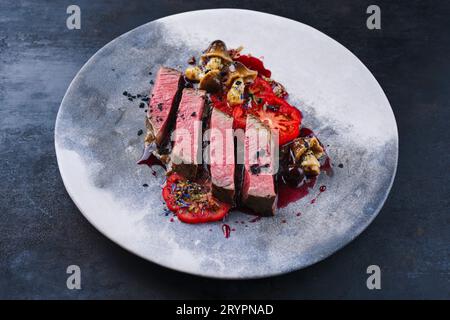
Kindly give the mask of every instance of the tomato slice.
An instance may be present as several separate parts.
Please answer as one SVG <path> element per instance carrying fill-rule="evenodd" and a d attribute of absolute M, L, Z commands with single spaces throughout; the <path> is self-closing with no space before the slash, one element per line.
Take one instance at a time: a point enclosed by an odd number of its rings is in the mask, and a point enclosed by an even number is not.
<path fill-rule="evenodd" d="M 273 94 L 273 90 L 271 84 L 260 77 L 256 77 L 252 84 L 250 85 L 248 89 L 249 93 L 256 97 L 260 97 Z"/>
<path fill-rule="evenodd" d="M 246 128 L 246 124 L 247 112 L 242 105 L 236 105 L 233 109 L 233 120 L 234 118 L 233 125 L 234 129 L 244 129 Z"/>
<path fill-rule="evenodd" d="M 231 116 L 233 112 L 233 107 L 228 104 L 226 94 L 220 94 L 222 95 L 213 94 L 215 95 L 210 95 L 210 99 L 212 104 L 214 108 L 216 108 L 221 111 Z"/>
<path fill-rule="evenodd" d="M 277 130 L 279 135 L 279 144 L 283 145 L 293 140 L 298 136 L 302 119 L 301 111 L 290 105 L 285 99 L 286 93 L 280 97 L 274 93 L 273 83 L 262 78 L 261 75 L 268 76 L 259 70 L 265 70 L 262 63 L 259 59 L 249 56 L 239 56 L 236 60 L 240 61 L 250 68 L 256 70 L 260 73 L 251 84 L 247 87 L 249 100 L 242 104 L 232 107 L 228 105 L 226 96 L 217 97 L 216 95 L 210 96 L 214 107 L 219 109 L 228 114 L 232 115 L 234 120 L 233 125 L 234 129 L 245 129 L 247 116 L 249 113 L 256 116 L 273 130 Z"/>
<path fill-rule="evenodd" d="M 258 71 L 259 74 L 269 78 L 271 77 L 271 71 L 265 68 L 263 62 L 259 59 L 255 57 L 248 55 L 240 55 L 239 57 L 235 58 L 235 60 L 240 62 L 246 66 L 248 68 L 252 70 Z"/>
<path fill-rule="evenodd" d="M 245 130 L 247 113 L 242 104 L 231 106 L 227 103 L 226 95 L 225 97 L 219 97 L 215 95 L 211 95 L 210 97 L 213 107 L 233 117 L 233 125 L 234 129 L 240 128 Z"/>
<path fill-rule="evenodd" d="M 165 201 L 168 208 L 170 211 L 175 212 L 180 209 L 179 203 L 178 205 L 176 199 L 174 192 L 174 188 L 178 182 L 183 180 L 185 179 L 181 176 L 175 173 L 174 173 L 167 177 L 166 183 L 162 190 L 162 196 Z"/>
<path fill-rule="evenodd" d="M 249 113 L 256 116 L 264 123 L 272 129 L 278 131 L 279 137 L 279 142 L 280 146 L 289 142 L 298 137 L 302 118 L 301 112 L 297 109 L 289 104 L 284 100 L 273 95 L 269 96 L 264 96 L 261 104 L 253 104 L 251 108 L 246 109 L 241 105 L 235 106 L 233 110 L 234 128 L 238 128 L 245 129 L 246 125 L 246 118 Z"/>
<path fill-rule="evenodd" d="M 218 204 L 217 208 L 211 209 L 206 208 L 196 213 L 188 210 L 184 208 L 182 208 L 176 212 L 178 219 L 183 222 L 192 224 L 210 222 L 218 221 L 223 219 L 226 215 L 230 209 L 230 205 L 220 202 L 217 199 Z"/>
<path fill-rule="evenodd" d="M 300 111 L 285 101 L 285 100 L 274 95 L 266 96 L 265 95 L 263 105 L 259 108 L 252 108 L 249 112 L 257 116 L 261 121 L 272 129 L 278 131 L 279 137 L 279 142 L 280 146 L 289 142 L 298 137 L 300 130 L 300 125 L 302 120 L 302 116 Z"/>
<path fill-rule="evenodd" d="M 188 223 L 199 223 L 210 222 L 220 220 L 227 214 L 230 208 L 229 204 L 223 203 L 212 197 L 210 190 L 205 184 L 201 184 L 189 181 L 177 173 L 172 173 L 167 179 L 166 183 L 162 190 L 162 195 L 169 210 L 175 213 L 180 221 Z M 197 190 L 194 195 L 191 190 Z"/>
<path fill-rule="evenodd" d="M 261 108 L 266 96 L 273 95 L 272 87 L 270 83 L 258 76 L 248 88 L 248 93 L 251 100 L 244 105 L 242 104 L 234 106 L 232 115 L 234 119 L 234 128 L 245 129 L 246 125 L 246 118 L 248 113 L 251 112 L 250 108 L 254 111 Z"/>

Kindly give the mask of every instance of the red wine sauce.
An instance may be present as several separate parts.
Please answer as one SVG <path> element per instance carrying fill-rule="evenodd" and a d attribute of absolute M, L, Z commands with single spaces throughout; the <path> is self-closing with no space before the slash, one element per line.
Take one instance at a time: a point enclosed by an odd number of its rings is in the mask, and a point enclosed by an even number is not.
<path fill-rule="evenodd" d="M 320 195 L 322 193 L 326 191 L 326 187 L 327 186 L 323 185 L 321 187 L 320 185 L 319 191 L 320 191 L 318 195 L 314 198 L 312 199 L 310 203 L 313 204 L 314 204 Z"/>
<path fill-rule="evenodd" d="M 229 238 L 230 237 L 231 229 L 229 225 L 227 224 L 223 224 L 222 226 L 222 230 L 225 237 L 225 238 Z"/>
<path fill-rule="evenodd" d="M 287 185 L 281 182 L 279 183 L 278 194 L 278 202 L 277 204 L 278 208 L 284 208 L 289 204 L 303 198 L 308 195 L 311 188 L 313 188 L 316 182 L 316 176 L 311 178 L 303 180 L 305 181 L 298 187 L 294 188 Z"/>

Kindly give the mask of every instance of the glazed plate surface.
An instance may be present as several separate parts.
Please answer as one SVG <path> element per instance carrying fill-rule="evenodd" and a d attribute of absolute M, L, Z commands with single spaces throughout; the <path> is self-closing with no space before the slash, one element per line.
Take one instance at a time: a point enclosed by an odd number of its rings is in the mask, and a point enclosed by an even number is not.
<path fill-rule="evenodd" d="M 388 194 L 396 171 L 398 152 L 397 126 L 391 107 L 382 89 L 367 68 L 346 48 L 322 33 L 302 23 L 276 16 L 252 11 L 222 9 L 189 12 L 168 17 L 148 23 L 117 38 L 98 51 L 81 69 L 71 84 L 62 102 L 56 122 L 55 143 L 59 167 L 66 189 L 82 213 L 99 231 L 124 248 L 148 260 L 172 269 L 203 276 L 222 278 L 256 278 L 280 274 L 303 268 L 325 258 L 351 241 L 367 227 L 379 212 Z M 161 65 L 184 69 L 190 56 L 197 56 L 212 40 L 222 39 L 231 48 L 244 45 L 244 51 L 263 58 L 266 66 L 272 70 L 272 77 L 286 86 L 292 103 L 302 110 L 305 126 L 312 128 L 326 147 L 334 165 L 333 176 L 322 174 L 308 196 L 280 209 L 275 217 L 252 222 L 253 217 L 238 211 L 231 212 L 225 222 L 235 229 L 227 239 L 222 232 L 222 223 L 186 225 L 165 215 L 160 186 L 164 180 L 163 171 L 156 169 L 156 178 L 148 167 L 135 165 L 143 149 L 143 135 L 137 136 L 138 129 L 144 129 L 144 109 L 138 107 L 140 100 L 129 101 L 122 93 L 149 94 L 153 77 Z M 326 185 L 326 192 L 318 192 L 321 185 Z M 310 202 L 320 193 L 315 203 Z"/>

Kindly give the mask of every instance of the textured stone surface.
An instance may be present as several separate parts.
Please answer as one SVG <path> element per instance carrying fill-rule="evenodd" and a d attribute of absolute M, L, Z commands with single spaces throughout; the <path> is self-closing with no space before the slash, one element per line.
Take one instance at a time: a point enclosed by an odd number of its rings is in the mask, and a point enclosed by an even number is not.
<path fill-rule="evenodd" d="M 173 13 L 220 6 L 206 1 L 187 2 L 176 1 L 134 4 L 79 1 L 82 12 L 82 30 L 70 31 L 65 28 L 66 4 L 57 2 L 40 5 L 32 1 L 13 2 L 7 1 L 0 4 L 0 155 L 2 162 L 0 174 L 0 298 L 212 298 L 229 297 L 302 298 L 449 298 L 450 277 L 449 178 L 448 172 L 450 132 L 448 128 L 449 110 L 447 53 L 450 47 L 448 36 L 450 10 L 445 2 L 426 4 L 419 1 L 399 3 L 378 2 L 382 9 L 382 31 L 368 31 L 365 26 L 365 9 L 369 3 L 347 1 L 331 4 L 327 2 L 286 1 L 283 7 L 268 1 L 228 2 L 222 6 L 254 9 L 281 15 L 306 23 L 331 36 L 355 53 L 372 72 L 386 92 L 396 116 L 400 134 L 400 154 L 398 172 L 391 194 L 376 220 L 358 239 L 330 258 L 310 268 L 275 278 L 247 281 L 219 281 L 195 277 L 171 271 L 142 260 L 123 250 L 96 231 L 78 211 L 63 187 L 54 154 L 53 136 L 56 114 L 61 100 L 71 80 L 86 60 L 102 46 L 117 36 L 148 21 Z M 379 264 L 383 273 L 381 292 L 368 291 L 365 286 L 365 268 L 371 264 Z M 82 270 L 82 291 L 67 291 L 65 269 L 70 264 L 79 264 Z"/>

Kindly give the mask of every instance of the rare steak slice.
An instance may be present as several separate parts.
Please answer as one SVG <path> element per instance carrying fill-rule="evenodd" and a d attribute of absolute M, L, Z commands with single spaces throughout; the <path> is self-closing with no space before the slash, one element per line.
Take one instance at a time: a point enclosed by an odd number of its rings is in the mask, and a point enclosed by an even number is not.
<path fill-rule="evenodd" d="M 234 145 L 233 122 L 233 118 L 219 110 L 214 108 L 211 114 L 210 127 L 210 135 L 209 139 L 210 143 L 209 147 L 210 165 L 210 171 L 212 186 L 212 190 L 213 196 L 222 201 L 234 205 L 235 203 L 235 183 L 234 179 L 235 171 Z"/>
<path fill-rule="evenodd" d="M 270 129 L 263 124 L 254 116 L 248 114 L 246 122 L 246 127 L 244 143 L 244 166 L 243 181 L 241 193 L 242 199 L 242 203 L 259 215 L 268 216 L 274 215 L 276 210 L 277 196 L 275 185 L 274 176 L 278 167 L 277 160 L 278 162 L 278 146 L 275 144 L 278 138 Z"/>
<path fill-rule="evenodd" d="M 175 129 L 172 135 L 173 147 L 171 156 L 172 166 L 173 170 L 188 179 L 196 178 L 198 166 L 202 163 L 202 120 L 205 107 L 205 99 L 206 91 L 190 88 L 183 89 L 176 119 Z"/>
<path fill-rule="evenodd" d="M 174 118 L 183 80 L 183 76 L 179 71 L 169 68 L 161 67 L 157 73 L 154 86 L 147 113 L 147 118 L 148 136 L 151 140 L 145 142 L 151 142 L 155 141 L 157 146 L 160 147 L 165 141 L 169 132 L 169 127 Z"/>

